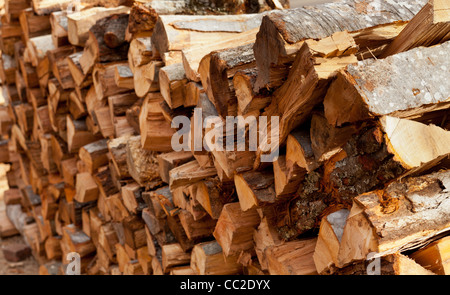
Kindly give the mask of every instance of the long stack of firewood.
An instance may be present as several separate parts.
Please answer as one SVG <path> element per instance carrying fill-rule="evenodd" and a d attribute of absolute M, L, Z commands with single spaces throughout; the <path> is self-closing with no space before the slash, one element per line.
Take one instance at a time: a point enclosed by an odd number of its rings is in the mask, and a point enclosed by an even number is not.
<path fill-rule="evenodd" d="M 0 237 L 21 233 L 41 265 L 40 274 L 64 274 L 69 252 L 80 254 L 82 274 L 365 274 L 372 271 L 375 260 L 383 274 L 450 274 L 448 243 L 450 226 L 450 137 L 449 102 L 450 4 L 445 0 L 379 1 L 348 0 L 288 10 L 288 1 L 212 1 L 92 1 L 7 0 L 2 20 L 0 77 L 6 102 L 0 109 L 0 161 L 12 164 L 7 176 L 10 188 L 5 194 L 6 212 L 0 214 Z"/>

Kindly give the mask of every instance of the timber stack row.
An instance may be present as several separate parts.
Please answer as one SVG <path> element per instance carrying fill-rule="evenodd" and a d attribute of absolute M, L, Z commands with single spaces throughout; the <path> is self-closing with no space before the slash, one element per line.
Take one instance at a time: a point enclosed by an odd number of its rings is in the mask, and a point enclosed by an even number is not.
<path fill-rule="evenodd" d="M 377 260 L 382 274 L 450 274 L 450 183 L 450 83 L 450 2 L 445 0 L 379 1 L 346 0 L 288 10 L 289 2 L 245 0 L 239 7 L 232 0 L 203 6 L 193 1 L 112 1 L 90 0 L 75 6 L 68 0 L 6 0 L 1 29 L 1 58 L 0 69 L 5 105 L 0 108 L 1 135 L 0 161 L 11 165 L 7 175 L 9 187 L 4 196 L 6 210 L 0 213 L 0 237 L 21 233 L 41 265 L 40 274 L 64 274 L 71 251 L 80 254 L 82 274 L 367 274 Z M 226 133 L 220 124 L 239 117 L 260 126 L 225 126 L 238 132 Z M 223 142 L 236 147 L 232 150 L 216 148 Z M 215 116 L 215 124 L 204 124 L 204 118 Z M 190 125 L 179 124 L 179 118 L 186 118 Z"/>

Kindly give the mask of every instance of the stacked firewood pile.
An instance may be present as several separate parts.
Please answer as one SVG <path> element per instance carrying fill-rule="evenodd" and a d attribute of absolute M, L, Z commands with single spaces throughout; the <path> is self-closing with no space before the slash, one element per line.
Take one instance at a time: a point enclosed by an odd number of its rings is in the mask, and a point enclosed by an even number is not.
<path fill-rule="evenodd" d="M 347 0 L 288 10 L 289 2 L 248 0 L 237 6 L 232 0 L 204 4 L 188 1 L 85 1 L 7 0 L 2 20 L 0 77 L 6 102 L 0 109 L 1 134 L 0 161 L 12 164 L 7 176 L 10 188 L 5 194 L 6 211 L 0 213 L 0 237 L 21 233 L 42 265 L 41 274 L 64 274 L 69 253 L 76 252 L 81 258 L 81 273 L 92 274 L 367 274 L 377 261 L 381 274 L 450 274 L 449 260 L 450 200 L 450 135 L 449 100 L 450 6 L 447 0 L 379 1 Z"/>

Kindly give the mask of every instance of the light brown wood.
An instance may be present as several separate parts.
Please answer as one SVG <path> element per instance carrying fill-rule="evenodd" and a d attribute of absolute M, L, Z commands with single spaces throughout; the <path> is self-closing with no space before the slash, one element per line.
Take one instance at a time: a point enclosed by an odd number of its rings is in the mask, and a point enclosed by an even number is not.
<path fill-rule="evenodd" d="M 162 97 L 158 94 L 154 95 L 150 93 L 146 98 L 142 106 L 140 115 L 139 116 L 139 123 L 141 134 L 141 142 L 143 149 L 151 151 L 162 152 L 169 152 L 173 151 L 172 146 L 172 136 L 176 131 L 164 117 L 160 104 Z"/>
<path fill-rule="evenodd" d="M 51 29 L 50 20 L 49 16 L 38 16 L 34 14 L 33 8 L 28 8 L 21 11 L 19 18 L 20 24 L 22 28 L 22 32 L 24 33 L 24 38 L 27 42 L 30 38 L 50 33 Z"/>
<path fill-rule="evenodd" d="M 155 186 L 161 182 L 158 171 L 157 166 L 157 160 L 155 152 L 147 151 L 142 149 L 140 136 L 133 136 L 128 139 L 126 150 L 127 150 L 127 162 L 129 174 L 131 175 L 136 182 L 142 186 L 148 185 L 151 187 Z"/>
<path fill-rule="evenodd" d="M 66 117 L 67 121 L 67 139 L 68 149 L 70 153 L 78 152 L 80 148 L 99 139 L 99 136 L 92 134 L 92 132 L 88 131 L 87 126 L 85 121 L 77 120 L 73 120 L 69 115 Z"/>
<path fill-rule="evenodd" d="M 191 258 L 191 268 L 199 275 L 227 275 L 238 274 L 242 272 L 242 266 L 237 263 L 237 256 L 228 256 L 225 260 L 222 250 L 221 246 L 216 241 L 207 242 L 198 244 L 193 248 Z"/>
<path fill-rule="evenodd" d="M 159 70 L 159 78 L 161 93 L 165 101 L 166 101 L 170 108 L 174 109 L 183 106 L 185 99 L 185 86 L 188 80 L 187 80 L 182 63 L 175 63 L 177 64 L 167 65 Z"/>
<path fill-rule="evenodd" d="M 277 197 L 282 197 L 284 196 L 289 197 L 297 191 L 299 186 L 304 179 L 307 171 L 305 169 L 301 168 L 296 165 L 292 165 L 292 167 L 288 167 L 288 165 L 286 162 L 286 156 L 282 155 L 273 163 L 274 182 L 275 188 L 275 192 Z"/>
<path fill-rule="evenodd" d="M 85 44 L 89 36 L 89 29 L 99 20 L 113 14 L 124 13 L 128 12 L 130 8 L 122 6 L 110 8 L 100 7 L 95 7 L 73 13 L 67 16 L 67 23 L 68 39 L 71 44 L 74 45 L 83 47 Z"/>
<path fill-rule="evenodd" d="M 253 232 L 260 222 L 260 217 L 255 209 L 248 210 L 244 212 L 240 208 L 239 203 L 231 203 L 225 205 L 217 222 L 217 224 L 213 234 L 217 241 L 221 246 L 225 256 L 239 255 L 241 251 L 250 250 L 253 246 Z"/>
<path fill-rule="evenodd" d="M 69 45 L 67 27 L 67 11 L 55 11 L 50 14 L 50 17 L 51 31 L 53 43 L 55 47 L 61 47 L 59 46 Z"/>
<path fill-rule="evenodd" d="M 276 199 L 275 185 L 273 171 L 268 170 L 260 172 L 256 171 L 250 171 L 238 174 L 235 175 L 234 179 L 240 206 L 242 211 L 252 210 L 258 207 L 265 206 L 275 203 Z"/>
<path fill-rule="evenodd" d="M 317 273 L 313 259 L 313 255 L 316 244 L 316 237 L 311 239 L 301 240 L 289 242 L 280 245 L 267 248 L 265 252 L 268 262 L 268 270 L 271 275 L 316 275 Z"/>
<path fill-rule="evenodd" d="M 217 170 L 213 167 L 201 168 L 196 160 L 189 162 L 173 169 L 169 172 L 170 180 L 169 184 L 172 191 L 173 190 L 179 187 L 213 176 L 217 175 Z"/>
<path fill-rule="evenodd" d="M 412 259 L 425 268 L 439 275 L 445 275 L 449 274 L 450 270 L 449 259 L 449 255 L 450 237 L 445 237 L 441 239 L 432 243 L 424 248 L 417 251 L 410 255 L 411 260 Z"/>
<path fill-rule="evenodd" d="M 443 43 L 450 39 L 449 30 L 450 32 L 450 14 L 449 16 L 450 5 L 446 1 L 430 0 L 416 15 L 401 32 L 386 48 L 379 57 L 384 58 L 391 55 L 409 50 L 416 47 L 425 46 L 431 46 L 439 43 Z"/>
<path fill-rule="evenodd" d="M 180 266 L 189 264 L 191 260 L 191 254 L 189 253 L 185 253 L 179 244 L 175 243 L 176 244 L 164 245 L 161 247 L 162 257 L 162 264 L 163 270 L 166 274 L 167 273 L 173 268 L 176 266 Z"/>
<path fill-rule="evenodd" d="M 76 177 L 76 191 L 75 200 L 76 200 L 81 203 L 84 203 L 97 200 L 98 199 L 99 191 L 98 187 L 94 180 L 92 176 L 89 172 L 85 172 L 83 173 L 78 173 Z"/>
<path fill-rule="evenodd" d="M 320 227 L 319 235 L 317 239 L 316 247 L 313 256 L 314 261 L 317 272 L 320 274 L 327 271 L 332 267 L 337 264 L 337 257 L 338 255 L 344 227 L 348 216 L 350 212 L 348 209 L 342 209 L 328 215 L 322 219 Z"/>
<path fill-rule="evenodd" d="M 79 149 L 79 158 L 83 161 L 85 165 L 87 170 L 92 174 L 100 167 L 108 163 L 107 151 L 108 153 L 107 140 L 103 139 L 98 141 L 88 144 Z"/>

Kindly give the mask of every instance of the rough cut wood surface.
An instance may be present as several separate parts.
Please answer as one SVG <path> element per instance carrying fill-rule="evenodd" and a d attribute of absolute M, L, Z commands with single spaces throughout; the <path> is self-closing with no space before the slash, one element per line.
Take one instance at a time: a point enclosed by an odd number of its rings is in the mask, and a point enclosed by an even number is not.
<path fill-rule="evenodd" d="M 426 0 L 387 2 L 367 1 L 363 2 L 350 0 L 328 3 L 282 11 L 275 11 L 264 17 L 255 44 L 256 59 L 259 70 L 257 89 L 261 89 L 271 82 L 269 72 L 272 65 L 281 65 L 285 62 L 289 62 L 301 46 L 301 41 L 308 39 L 320 39 L 331 35 L 336 32 L 346 31 L 354 32 L 355 39 L 358 39 L 358 32 L 371 27 L 380 26 L 398 21 L 409 21 L 425 4 Z M 380 4 L 381 16 L 377 8 L 377 4 Z"/>
<path fill-rule="evenodd" d="M 446 53 L 450 47 L 450 41 L 443 44 L 428 48 L 418 48 L 380 60 L 373 60 L 361 61 L 354 65 L 350 65 L 344 70 L 339 73 L 337 79 L 330 88 L 324 101 L 325 113 L 330 124 L 341 125 L 345 123 L 363 120 L 378 116 L 389 115 L 406 118 L 413 118 L 425 112 L 442 109 L 448 109 L 450 106 L 448 93 L 450 92 L 449 85 L 446 81 L 450 73 L 450 63 Z"/>
<path fill-rule="evenodd" d="M 404 251 L 424 244 L 435 236 L 449 230 L 449 218 L 450 202 L 448 190 L 450 175 L 448 170 L 414 178 L 410 178 L 390 184 L 386 189 L 364 194 L 356 198 L 345 227 L 338 256 L 339 267 L 358 259 L 364 259 L 370 252 L 374 252 L 378 255 L 393 253 L 400 250 Z"/>

